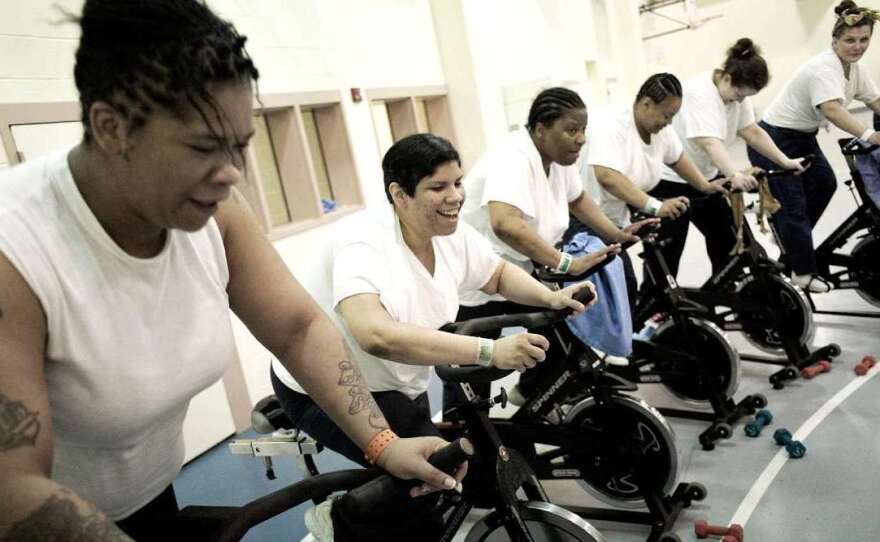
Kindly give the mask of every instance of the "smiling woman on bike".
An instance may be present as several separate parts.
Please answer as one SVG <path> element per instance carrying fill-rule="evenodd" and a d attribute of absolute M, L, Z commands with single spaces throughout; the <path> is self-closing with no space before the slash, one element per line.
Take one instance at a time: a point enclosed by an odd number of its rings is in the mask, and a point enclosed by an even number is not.
<path fill-rule="evenodd" d="M 543 361 L 548 343 L 540 334 L 520 333 L 495 340 L 458 335 L 437 330 L 456 318 L 460 294 L 478 290 L 491 295 L 496 293 L 523 305 L 583 311 L 585 307 L 571 296 L 592 284 L 585 282 L 552 292 L 521 269 L 495 256 L 487 240 L 458 218 L 465 199 L 459 155 L 447 140 L 430 134 L 416 134 L 401 139 L 388 150 L 382 162 L 386 194 L 391 206 L 347 219 L 346 226 L 351 233 L 333 249 L 333 298 L 353 351 L 379 406 L 387 414 L 391 429 L 403 436 L 440 435 L 431 418 L 427 390 L 433 366 L 472 363 L 504 369 L 526 370 Z M 376 512 L 365 518 L 333 516 L 334 533 L 344 539 L 397 540 L 416 528 L 423 539 L 434 540 L 442 524 L 430 510 L 430 501 L 381 511 L 388 515 L 379 520 Z M 364 465 L 363 454 L 283 369 L 273 363 L 272 385 L 293 423 L 326 446 Z M 307 526 L 322 541 L 327 534 L 319 518 L 328 514 L 325 508 L 307 516 Z"/>
<path fill-rule="evenodd" d="M 361 450 L 388 428 L 334 326 L 293 277 L 233 188 L 243 177 L 245 148 L 254 132 L 252 104 L 257 73 L 235 28 L 196 0 L 87 0 L 78 21 L 82 30 L 74 68 L 86 135 L 76 147 L 25 163 L 0 174 L 0 500 L 0 537 L 4 540 L 102 540 L 206 538 L 210 533 L 183 533 L 172 523 L 178 508 L 172 486 L 184 459 L 182 424 L 191 398 L 218 380 L 236 356 L 229 308 L 299 380 Z M 440 438 L 396 439 L 375 460 L 398 477 L 424 479 L 437 486 L 454 487 L 456 481 L 430 466 L 424 458 L 445 443 Z"/>
<path fill-rule="evenodd" d="M 858 63 L 869 46 L 875 22 L 880 15 L 872 9 L 859 7 L 852 0 L 844 0 L 835 9 L 836 18 L 832 33 L 831 49 L 817 55 L 804 64 L 767 109 L 760 124 L 783 152 L 790 156 L 816 155 L 811 166 L 796 181 L 786 177 L 770 180 L 770 189 L 783 208 L 771 217 L 780 242 L 785 251 L 784 262 L 791 271 L 795 283 L 812 292 L 827 292 L 831 286 L 815 277 L 817 268 L 811 231 L 822 215 L 836 189 L 836 178 L 816 139 L 817 130 L 829 122 L 847 133 L 873 144 L 880 144 L 880 133 L 855 118 L 846 108 L 853 99 L 860 100 L 875 112 L 880 112 L 880 93 L 864 67 Z M 773 162 L 756 150 L 749 148 L 749 157 L 753 165 L 770 170 Z"/>

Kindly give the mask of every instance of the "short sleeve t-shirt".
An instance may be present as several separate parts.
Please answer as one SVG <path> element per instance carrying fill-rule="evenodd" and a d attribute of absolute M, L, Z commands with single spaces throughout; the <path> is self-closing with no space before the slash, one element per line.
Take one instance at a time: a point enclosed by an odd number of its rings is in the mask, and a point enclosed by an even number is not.
<path fill-rule="evenodd" d="M 402 239 L 398 220 L 390 206 L 349 218 L 345 230 L 351 234 L 334 247 L 332 279 L 333 302 L 346 339 L 371 391 L 397 390 L 413 398 L 427 391 L 432 366 L 406 364 L 373 356 L 360 347 L 338 312 L 338 304 L 346 298 L 361 294 L 378 294 L 380 302 L 393 320 L 435 330 L 455 319 L 459 306 L 459 295 L 483 287 L 489 280 L 500 262 L 487 241 L 466 223 L 460 222 L 455 232 L 447 236 L 437 236 L 432 239 L 435 256 L 435 266 L 433 275 L 422 265 Z M 273 362 L 273 369 L 281 381 L 297 391 L 303 391 L 278 362 Z"/>
<path fill-rule="evenodd" d="M 869 76 L 865 67 L 858 63 L 851 64 L 849 78 L 845 76 L 843 65 L 834 50 L 828 50 L 815 56 L 801 67 L 771 104 L 763 116 L 764 121 L 774 126 L 807 132 L 814 132 L 827 122 L 818 105 L 837 99 L 845 108 L 855 99 L 867 104 L 877 100 L 880 96 L 877 87 Z"/>
<path fill-rule="evenodd" d="M 719 171 L 705 151 L 693 139 L 703 137 L 719 139 L 727 148 L 733 144 L 737 136 L 738 131 L 755 123 L 755 113 L 751 100 L 747 97 L 741 102 L 724 103 L 713 81 L 713 72 L 706 72 L 683 83 L 683 96 L 682 107 L 673 120 L 672 127 L 683 143 L 684 152 L 707 179 L 713 179 L 718 175 Z M 683 183 L 687 182 L 668 166 L 663 173 L 663 179 Z"/>
<path fill-rule="evenodd" d="M 489 240 L 495 252 L 528 272 L 532 271 L 532 264 L 529 258 L 515 250 L 495 235 L 491 227 L 488 208 L 489 202 L 502 202 L 517 208 L 524 214 L 526 221 L 546 243 L 554 245 L 560 241 L 568 226 L 568 204 L 581 196 L 583 188 L 576 166 L 563 166 L 557 163 L 550 164 L 549 175 L 545 173 L 540 155 L 527 130 L 523 128 L 509 134 L 478 161 L 477 165 L 463 178 L 466 200 L 461 213 L 463 219 Z M 472 306 L 482 304 L 491 299 L 501 299 L 499 295 L 491 297 L 481 292 L 474 292 L 462 299 L 462 304 Z"/>
<path fill-rule="evenodd" d="M 587 131 L 587 143 L 582 149 L 579 161 L 580 171 L 585 186 L 607 216 L 620 228 L 629 224 L 629 213 L 626 203 L 602 188 L 595 175 L 594 166 L 601 166 L 614 170 L 626 177 L 637 187 L 644 191 L 652 190 L 660 181 L 664 165 L 673 165 L 680 159 L 683 149 L 681 141 L 671 126 L 666 127 L 656 134 L 651 134 L 650 143 L 643 142 L 636 127 L 632 107 L 621 108 L 615 107 L 600 111 Z"/>

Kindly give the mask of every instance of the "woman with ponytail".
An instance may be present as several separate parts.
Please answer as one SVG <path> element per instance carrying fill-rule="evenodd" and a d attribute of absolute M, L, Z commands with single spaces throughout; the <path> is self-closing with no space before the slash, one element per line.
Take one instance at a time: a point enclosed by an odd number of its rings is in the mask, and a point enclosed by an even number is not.
<path fill-rule="evenodd" d="M 671 124 L 683 143 L 685 153 L 708 180 L 723 177 L 733 181 L 735 187 L 754 188 L 756 181 L 749 171 L 739 171 L 728 150 L 738 136 L 743 138 L 749 146 L 759 150 L 781 168 L 802 171 L 799 161 L 791 159 L 776 146 L 764 130 L 756 124 L 754 108 L 749 98 L 766 86 L 769 79 L 768 67 L 758 48 L 750 38 L 740 38 L 728 51 L 722 67 L 691 78 L 683 84 L 682 108 Z M 704 235 L 713 275 L 723 268 L 736 241 L 730 206 L 721 198 L 711 198 L 692 208 L 690 212 L 664 225 L 663 235 L 671 240 L 662 250 L 671 272 L 675 277 L 691 221 Z M 665 167 L 660 184 L 648 193 L 654 198 L 693 197 L 700 194 L 672 169 Z"/>
<path fill-rule="evenodd" d="M 784 177 L 770 180 L 770 189 L 783 206 L 772 218 L 781 245 L 784 249 L 784 262 L 791 271 L 794 283 L 814 293 L 830 291 L 830 285 L 816 278 L 817 268 L 811 231 L 824 212 L 836 188 L 836 178 L 816 139 L 817 129 L 830 123 L 853 136 L 873 144 L 880 144 L 880 133 L 854 117 L 847 109 L 852 100 L 860 100 L 875 112 L 880 112 L 880 92 L 859 61 L 869 46 L 875 21 L 880 17 L 878 11 L 858 6 L 851 0 L 843 0 L 835 9 L 836 18 L 832 33 L 831 48 L 815 56 L 802 66 L 768 108 L 759 124 L 786 155 L 793 156 L 815 155 L 811 167 L 796 179 Z M 766 169 L 772 167 L 771 157 L 762 148 L 749 148 L 749 157 L 753 165 Z"/>

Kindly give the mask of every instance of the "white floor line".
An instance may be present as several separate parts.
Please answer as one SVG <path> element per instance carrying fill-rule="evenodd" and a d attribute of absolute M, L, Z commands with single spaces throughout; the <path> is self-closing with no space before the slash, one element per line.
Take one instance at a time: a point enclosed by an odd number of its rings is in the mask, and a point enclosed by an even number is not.
<path fill-rule="evenodd" d="M 758 504 L 777 475 L 789 458 L 786 449 L 782 448 L 773 458 L 755 482 L 733 516 L 730 523 L 735 523 L 745 527 Z M 794 433 L 793 438 L 802 441 L 806 439 L 810 434 L 832 411 L 872 378 L 878 374 L 880 370 L 874 369 L 863 377 L 857 377 L 824 404 Z"/>

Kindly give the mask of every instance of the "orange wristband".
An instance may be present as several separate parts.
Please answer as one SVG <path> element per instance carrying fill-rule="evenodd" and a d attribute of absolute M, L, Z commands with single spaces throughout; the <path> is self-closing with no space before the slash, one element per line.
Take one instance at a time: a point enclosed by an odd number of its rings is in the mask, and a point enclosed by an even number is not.
<path fill-rule="evenodd" d="M 370 441 L 366 448 L 365 455 L 365 459 L 369 464 L 374 465 L 379 457 L 388 445 L 399 438 L 391 429 L 384 429 L 375 435 Z"/>

